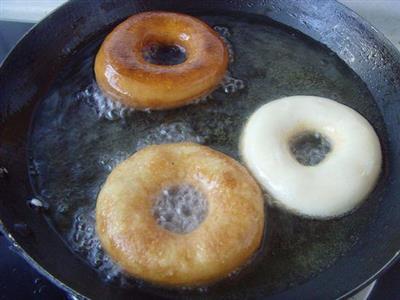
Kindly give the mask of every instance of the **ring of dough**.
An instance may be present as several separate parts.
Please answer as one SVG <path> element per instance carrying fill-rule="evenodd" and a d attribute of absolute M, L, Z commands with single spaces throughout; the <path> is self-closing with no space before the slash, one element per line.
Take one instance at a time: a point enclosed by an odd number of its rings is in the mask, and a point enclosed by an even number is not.
<path fill-rule="evenodd" d="M 139 151 L 116 167 L 108 177 L 97 199 L 96 214 L 96 226 L 98 235 L 105 250 L 126 273 L 158 284 L 175 286 L 179 285 L 193 286 L 211 282 L 224 277 L 244 264 L 260 246 L 264 229 L 264 209 L 262 193 L 257 184 L 244 167 L 231 158 L 206 146 L 190 143 L 180 143 L 149 146 Z M 208 212 L 203 222 L 190 233 L 178 234 L 163 228 L 156 221 L 152 213 L 155 198 L 162 192 L 163 188 L 182 184 L 189 184 L 205 195 L 208 205 Z"/>
<path fill-rule="evenodd" d="M 112 98 L 130 107 L 143 110 L 148 109 L 158 110 L 174 108 L 188 104 L 210 93 L 221 81 L 226 72 L 228 64 L 228 52 L 224 43 L 215 31 L 199 19 L 183 14 L 164 12 L 147 12 L 134 15 L 120 24 L 106 37 L 97 54 L 94 68 L 97 82 L 102 91 Z M 186 58 L 184 62 L 174 65 L 163 65 L 153 64 L 145 60 L 142 50 L 152 44 L 158 45 L 175 46 L 185 49 Z"/>
<path fill-rule="evenodd" d="M 380 173 L 382 157 L 380 143 L 375 131 L 365 118 L 354 110 L 333 100 L 311 96 L 292 96 L 273 101 L 259 108 L 249 119 L 242 133 L 240 144 L 241 154 L 246 164 L 259 182 L 272 196 L 280 205 L 299 214 L 316 218 L 328 218 L 343 215 L 356 207 L 364 200 L 374 187 Z M 327 139 L 331 145 L 331 150 L 319 164 L 312 166 L 306 166 L 299 163 L 292 154 L 289 146 L 290 140 L 305 132 L 317 132 Z"/>

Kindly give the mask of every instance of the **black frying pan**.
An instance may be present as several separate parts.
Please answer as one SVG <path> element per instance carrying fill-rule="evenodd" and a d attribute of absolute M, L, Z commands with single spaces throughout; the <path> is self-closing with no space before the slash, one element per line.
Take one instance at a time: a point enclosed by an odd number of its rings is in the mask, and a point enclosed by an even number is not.
<path fill-rule="evenodd" d="M 146 298 L 159 296 L 170 297 L 185 297 L 270 298 L 274 299 L 303 298 L 330 299 L 347 296 L 367 285 L 393 263 L 400 254 L 400 203 L 397 198 L 400 193 L 400 143 L 398 129 L 400 125 L 400 55 L 388 41 L 371 26 L 351 11 L 334 1 L 267 1 L 263 0 L 241 1 L 190 1 L 169 0 L 127 1 L 121 0 L 101 1 L 70 1 L 37 25 L 24 37 L 7 58 L 0 70 L 0 166 L 8 169 L 8 175 L 1 177 L 0 228 L 27 261 L 67 291 L 96 299 Z M 180 292 L 155 288 L 133 286 L 127 289 L 104 283 L 93 269 L 71 252 L 48 220 L 46 211 L 33 211 L 25 202 L 36 195 L 31 184 L 28 165 L 30 150 L 28 134 L 35 106 L 48 94 L 61 71 L 78 56 L 80 49 L 130 15 L 144 10 L 165 10 L 186 12 L 195 15 L 226 15 L 233 19 L 247 18 L 247 22 L 265 22 L 266 26 L 280 26 L 275 21 L 299 31 L 292 33 L 311 43 L 318 41 L 327 46 L 336 58 L 341 60 L 353 70 L 354 88 L 365 89 L 364 97 L 375 100 L 371 103 L 359 97 L 346 103 L 363 113 L 375 127 L 381 140 L 384 154 L 384 168 L 377 188 L 365 204 L 353 214 L 340 220 L 322 224 L 318 221 L 295 219 L 289 225 L 285 223 L 285 214 L 274 208 L 270 209 L 265 252 L 242 276 L 211 288 L 206 294 L 195 291 Z M 283 246 L 285 240 L 278 227 L 284 224 L 293 237 L 302 236 L 302 229 L 317 228 L 307 233 L 314 239 L 334 233 L 328 231 L 349 225 L 357 237 L 351 242 L 352 246 L 330 264 L 309 276 L 295 282 L 269 284 L 268 278 L 279 278 L 280 266 L 285 270 L 285 264 L 292 259 L 273 252 Z M 346 94 L 345 90 L 329 96 L 342 102 Z M 261 74 L 258 69 L 247 74 L 249 82 Z M 329 249 L 323 249 L 317 253 L 329 255 Z M 352 239 L 353 235 L 343 235 L 342 239 Z M 47 149 L 48 153 L 52 154 L 54 146 Z M 289 84 L 285 88 L 290 90 L 294 87 Z"/>

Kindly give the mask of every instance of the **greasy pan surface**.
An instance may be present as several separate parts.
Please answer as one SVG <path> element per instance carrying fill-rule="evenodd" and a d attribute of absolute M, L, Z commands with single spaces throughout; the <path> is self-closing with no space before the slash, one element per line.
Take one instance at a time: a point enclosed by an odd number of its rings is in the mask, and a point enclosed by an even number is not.
<path fill-rule="evenodd" d="M 306 297 L 311 298 L 337 298 L 358 287 L 376 275 L 394 259 L 400 248 L 400 226 L 397 220 L 400 212 L 400 205 L 396 199 L 400 192 L 399 165 L 400 143 L 398 133 L 400 105 L 400 56 L 390 44 L 369 25 L 334 1 L 306 1 L 289 3 L 278 1 L 89 1 L 71 1 L 35 27 L 12 52 L 0 70 L 0 165 L 9 170 L 9 178 L 1 179 L 0 218 L 3 229 L 16 243 L 16 247 L 33 264 L 49 274 L 59 284 L 63 284 L 83 295 L 93 298 L 130 298 L 134 295 L 139 298 L 151 295 L 178 296 L 170 291 L 132 288 L 128 290 L 104 284 L 94 271 L 72 253 L 42 215 L 34 212 L 25 204 L 34 194 L 29 180 L 28 167 L 28 131 L 35 104 L 41 101 L 64 64 L 76 53 L 79 47 L 130 15 L 143 10 L 167 10 L 188 12 L 196 15 L 223 14 L 242 12 L 265 16 L 299 30 L 326 45 L 348 64 L 367 86 L 376 104 L 365 102 L 355 107 L 368 114 L 369 108 L 365 104 L 371 105 L 380 115 L 375 126 L 381 139 L 384 155 L 384 171 L 374 197 L 379 205 L 374 206 L 374 216 L 358 237 L 357 243 L 331 266 L 308 280 L 287 289 L 272 291 L 261 285 L 244 286 L 237 284 L 209 291 L 208 297 L 228 296 L 240 299 L 246 296 L 263 298 L 267 296 L 282 298 Z M 18 230 L 17 223 L 28 224 L 29 232 Z M 192 296 L 205 297 L 193 291 Z"/>

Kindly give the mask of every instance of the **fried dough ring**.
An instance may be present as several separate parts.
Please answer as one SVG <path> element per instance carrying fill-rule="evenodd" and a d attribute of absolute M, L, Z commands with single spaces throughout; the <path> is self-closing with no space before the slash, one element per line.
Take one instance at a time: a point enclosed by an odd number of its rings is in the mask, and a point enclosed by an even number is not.
<path fill-rule="evenodd" d="M 244 167 L 231 158 L 208 147 L 190 143 L 179 143 L 150 146 L 139 151 L 116 167 L 108 177 L 97 199 L 96 216 L 97 233 L 105 250 L 126 273 L 161 285 L 178 286 L 196 286 L 221 279 L 244 264 L 260 246 L 264 228 L 264 207 L 262 194 L 260 188 Z M 156 198 L 165 187 L 189 184 L 205 195 L 208 203 L 208 212 L 203 222 L 190 233 L 178 234 L 165 229 L 158 224 L 152 213 L 152 209 Z"/>
<path fill-rule="evenodd" d="M 216 32 L 200 20 L 187 15 L 167 12 L 146 12 L 134 15 L 117 26 L 106 38 L 100 48 L 96 57 L 94 70 L 97 82 L 102 91 L 112 98 L 130 107 L 143 110 L 148 109 L 157 110 L 174 108 L 188 104 L 211 92 L 221 81 L 227 69 L 228 61 L 228 52 L 224 43 Z M 183 63 L 175 65 L 160 65 L 149 63 L 143 56 L 143 49 L 152 44 L 168 46 L 177 46 L 185 49 L 186 59 Z"/>

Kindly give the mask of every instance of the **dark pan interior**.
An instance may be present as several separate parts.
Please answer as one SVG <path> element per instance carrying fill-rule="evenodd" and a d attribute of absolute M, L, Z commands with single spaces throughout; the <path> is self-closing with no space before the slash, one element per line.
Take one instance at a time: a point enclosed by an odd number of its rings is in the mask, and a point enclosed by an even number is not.
<path fill-rule="evenodd" d="M 31 177 L 37 196 L 51 206 L 48 213 L 50 221 L 72 249 L 105 277 L 113 275 L 113 270 L 97 247 L 98 242 L 94 232 L 94 209 L 98 193 L 107 176 L 116 164 L 147 144 L 190 140 L 202 143 L 240 160 L 238 147 L 241 130 L 249 115 L 266 102 L 288 95 L 305 94 L 325 96 L 351 106 L 368 118 L 375 127 L 384 145 L 387 141 L 384 123 L 375 102 L 364 84 L 351 69 L 332 52 L 304 35 L 257 15 L 237 13 L 227 16 L 217 14 L 212 16 L 198 16 L 212 26 L 224 26 L 230 33 L 228 38 L 233 47 L 233 60 L 230 65 L 231 76 L 244 80 L 245 88 L 233 93 L 217 89 L 208 101 L 174 110 L 147 112 L 135 111 L 120 117 L 116 108 L 110 115 L 104 110 L 100 91 L 95 86 L 93 75 L 94 57 L 104 36 L 100 35 L 81 47 L 60 72 L 47 94 L 36 108 L 31 128 L 29 152 Z M 363 206 L 353 214 L 337 220 L 323 221 L 307 220 L 271 207 L 267 211 L 265 246 L 256 257 L 256 261 L 239 274 L 206 290 L 208 296 L 234 295 L 239 298 L 243 297 L 242 290 L 247 294 L 270 295 L 302 283 L 327 269 L 352 248 L 375 215 L 384 179 L 377 190 Z"/>
<path fill-rule="evenodd" d="M 298 297 L 319 298 L 337 298 L 370 279 L 394 258 L 400 246 L 398 218 L 400 206 L 396 197 L 399 193 L 399 143 L 397 134 L 400 92 L 399 54 L 375 31 L 356 16 L 335 2 L 327 1 L 322 4 L 313 1 L 290 4 L 278 1 L 148 1 L 108 1 L 91 3 L 75 1 L 68 4 L 34 28 L 16 48 L 4 64 L 0 72 L 1 118 L 1 129 L 0 164 L 9 170 L 9 176 L 1 181 L 2 197 L 0 201 L 0 217 L 4 228 L 16 242 L 14 247 L 32 262 L 35 261 L 56 278 L 77 292 L 92 298 L 123 298 L 147 296 L 146 289 L 122 289 L 103 283 L 92 269 L 71 253 L 55 230 L 49 226 L 42 214 L 33 212 L 25 203 L 34 195 L 29 181 L 28 168 L 28 131 L 34 108 L 56 85 L 65 64 L 69 64 L 85 53 L 84 48 L 118 22 L 137 11 L 158 9 L 188 12 L 197 15 L 236 15 L 251 14 L 252 21 L 276 26 L 264 16 L 290 26 L 325 44 L 355 72 L 351 73 L 343 63 L 343 80 L 349 76 L 350 85 L 331 95 L 322 94 L 346 103 L 364 114 L 375 127 L 381 139 L 385 158 L 384 169 L 378 188 L 369 201 L 353 216 L 325 224 L 314 221 L 304 221 L 291 217 L 294 224 L 284 229 L 290 233 L 302 235 L 304 230 L 314 228 L 304 236 L 325 236 L 330 230 L 351 245 L 351 249 L 347 251 L 332 264 L 311 278 L 294 282 L 273 281 L 274 275 L 284 271 L 291 263 L 302 260 L 285 253 L 278 253 L 276 260 L 271 250 L 282 247 L 285 240 L 276 235 L 277 227 L 285 223 L 289 217 L 272 208 L 268 240 L 273 244 L 265 251 L 271 262 L 245 274 L 246 280 L 241 280 L 212 289 L 206 294 L 191 292 L 191 296 L 227 296 L 237 298 L 270 296 L 280 298 Z M 57 145 L 47 141 L 41 152 L 49 157 L 57 150 Z M 264 71 L 253 67 L 243 79 L 256 80 Z M 154 295 L 175 296 L 175 292 L 156 290 Z M 300 90 L 288 84 L 282 88 L 288 90 L 289 95 Z M 14 224 L 28 224 L 29 230 L 21 232 Z M 285 95 L 278 91 L 270 91 L 269 99 Z M 326 255 L 335 250 L 323 248 L 314 252 Z M 345 235 L 340 236 L 337 228 L 350 227 Z M 352 226 L 357 229 L 358 235 L 353 241 Z M 263 282 L 263 273 L 268 274 L 268 283 Z M 316 264 L 315 260 L 310 264 L 304 263 L 305 269 Z M 238 60 L 246 55 L 238 50 Z M 248 97 L 248 92 L 244 91 L 240 97 Z M 310 222 L 316 222 L 314 227 L 308 227 Z M 281 260 L 286 261 L 287 265 L 277 263 Z M 339 61 L 335 54 L 331 58 Z M 277 82 L 270 82 L 271 88 Z M 212 16 L 207 21 L 212 22 Z"/>

